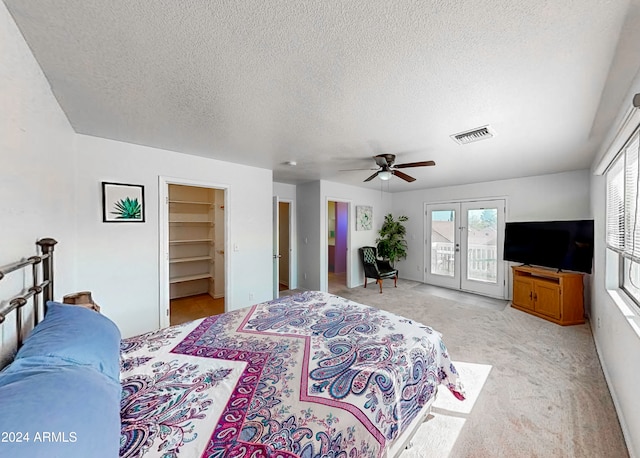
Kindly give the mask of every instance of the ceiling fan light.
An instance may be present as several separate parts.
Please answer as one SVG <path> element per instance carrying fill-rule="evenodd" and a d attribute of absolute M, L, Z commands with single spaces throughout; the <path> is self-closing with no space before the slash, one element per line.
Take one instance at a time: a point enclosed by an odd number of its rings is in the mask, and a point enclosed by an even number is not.
<path fill-rule="evenodd" d="M 378 178 L 381 180 L 386 181 L 390 179 L 392 175 L 393 174 L 389 171 L 380 171 L 378 174 Z"/>

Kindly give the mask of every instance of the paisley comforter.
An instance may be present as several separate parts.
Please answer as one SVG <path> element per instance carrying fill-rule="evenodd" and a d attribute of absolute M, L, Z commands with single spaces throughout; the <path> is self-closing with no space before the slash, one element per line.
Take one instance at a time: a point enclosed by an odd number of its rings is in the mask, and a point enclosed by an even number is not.
<path fill-rule="evenodd" d="M 322 292 L 307 292 L 122 340 L 121 382 L 122 388 L 120 457 L 277 457 L 332 458 L 380 457 L 434 397 L 439 384 L 445 385 L 460 399 L 465 398 L 458 377 L 439 333 L 428 327 L 396 315 Z"/>

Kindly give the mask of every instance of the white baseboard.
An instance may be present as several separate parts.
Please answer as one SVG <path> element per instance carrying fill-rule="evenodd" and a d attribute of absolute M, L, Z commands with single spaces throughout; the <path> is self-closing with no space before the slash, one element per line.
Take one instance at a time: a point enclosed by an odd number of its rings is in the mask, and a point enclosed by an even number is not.
<path fill-rule="evenodd" d="M 591 321 L 589 320 L 589 325 L 595 345 L 597 354 L 601 365 L 610 394 L 612 398 L 617 415 L 630 458 L 637 458 L 637 456 L 632 448 L 631 435 L 623 416 L 621 408 L 612 384 L 610 378 L 606 365 L 602 357 L 602 353 L 599 347 L 598 342 L 594 334 Z"/>

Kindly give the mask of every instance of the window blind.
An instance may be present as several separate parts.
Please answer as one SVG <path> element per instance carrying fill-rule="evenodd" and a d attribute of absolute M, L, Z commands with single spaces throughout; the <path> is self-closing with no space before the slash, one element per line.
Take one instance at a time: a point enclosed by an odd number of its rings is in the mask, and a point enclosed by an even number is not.
<path fill-rule="evenodd" d="M 606 241 L 608 247 L 635 261 L 640 263 L 640 186 L 639 182 L 640 172 L 640 138 L 637 130 L 623 148 L 618 156 L 611 165 L 606 176 Z"/>
<path fill-rule="evenodd" d="M 638 138 L 638 134 L 636 134 L 625 150 L 625 208 L 625 234 L 624 253 L 637 261 L 640 261 L 640 218 L 638 200 L 639 195 L 638 182 L 638 169 L 639 165 L 638 154 L 638 149 L 639 143 Z"/>
<path fill-rule="evenodd" d="M 621 252 L 624 248 L 624 182 L 624 155 L 620 155 L 613 163 L 606 175 L 606 216 L 606 240 L 608 247 L 616 251 Z"/>

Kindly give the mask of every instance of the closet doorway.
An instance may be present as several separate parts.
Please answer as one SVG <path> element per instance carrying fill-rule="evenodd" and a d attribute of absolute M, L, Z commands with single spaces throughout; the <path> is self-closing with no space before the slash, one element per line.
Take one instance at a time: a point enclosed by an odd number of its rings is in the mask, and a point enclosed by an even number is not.
<path fill-rule="evenodd" d="M 327 291 L 331 293 L 335 293 L 343 289 L 347 288 L 347 262 L 349 215 L 349 203 L 329 200 L 327 206 L 327 247 L 328 245 L 327 260 L 328 269 L 327 276 Z"/>
<path fill-rule="evenodd" d="M 166 186 L 166 218 L 163 217 L 165 230 L 165 280 L 167 284 L 165 290 L 165 300 L 168 325 L 174 325 L 225 312 L 225 212 L 226 189 L 169 182 Z"/>

